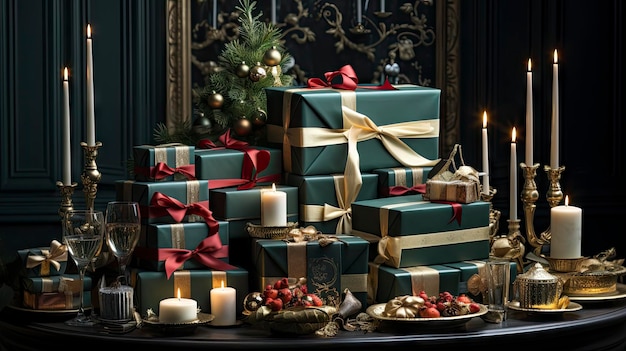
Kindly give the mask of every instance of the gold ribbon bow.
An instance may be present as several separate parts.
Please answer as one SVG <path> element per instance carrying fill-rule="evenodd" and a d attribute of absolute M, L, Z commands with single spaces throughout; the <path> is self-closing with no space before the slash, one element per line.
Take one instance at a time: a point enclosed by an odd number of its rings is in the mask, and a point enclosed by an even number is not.
<path fill-rule="evenodd" d="M 59 271 L 61 267 L 60 261 L 67 261 L 67 247 L 63 244 L 56 240 L 53 240 L 51 243 L 50 249 L 41 249 L 42 255 L 29 255 L 27 259 L 26 267 L 30 269 L 41 265 L 40 271 L 40 275 L 45 276 L 50 275 L 50 265 L 54 266 L 57 271 Z"/>
<path fill-rule="evenodd" d="M 323 247 L 340 240 L 337 237 L 330 235 L 323 234 L 319 231 L 313 226 L 308 226 L 306 227 L 296 228 L 291 230 L 288 235 L 292 238 L 294 242 L 298 243 L 308 241 L 318 241 L 319 245 Z"/>

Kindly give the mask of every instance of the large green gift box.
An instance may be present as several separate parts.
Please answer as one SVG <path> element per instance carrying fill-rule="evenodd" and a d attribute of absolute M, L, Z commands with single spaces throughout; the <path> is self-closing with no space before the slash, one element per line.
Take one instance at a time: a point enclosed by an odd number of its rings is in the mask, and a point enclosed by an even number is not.
<path fill-rule="evenodd" d="M 136 180 L 141 181 L 167 181 L 195 179 L 195 159 L 194 155 L 195 147 L 193 146 L 178 144 L 165 144 L 163 145 L 139 145 L 133 147 L 133 157 L 134 167 L 133 172 Z"/>
<path fill-rule="evenodd" d="M 244 174 L 246 159 L 246 153 L 253 150 L 243 151 L 232 149 L 217 148 L 215 149 L 197 149 L 195 153 L 195 159 L 196 175 L 197 179 L 212 180 L 209 184 L 211 189 L 228 187 L 246 185 L 252 182 L 259 185 L 264 185 L 274 183 L 279 183 L 282 175 L 282 150 L 278 148 L 261 147 L 255 146 L 254 150 L 260 150 L 269 153 L 269 161 L 262 163 L 258 159 L 256 163 L 259 169 L 250 169 L 249 174 Z M 254 153 L 250 153 L 251 157 L 255 157 Z"/>
<path fill-rule="evenodd" d="M 24 277 L 20 278 L 23 290 L 33 293 L 46 293 L 64 291 L 69 289 L 78 291 L 78 287 L 76 285 L 79 281 L 79 274 L 64 274 L 62 275 L 43 277 Z M 85 275 L 83 282 L 83 290 L 87 291 L 91 289 L 91 277 Z"/>
<path fill-rule="evenodd" d="M 119 180 L 115 182 L 116 192 L 116 199 L 122 201 L 134 201 L 139 203 L 142 219 L 142 223 L 146 224 L 157 223 L 174 223 L 178 222 L 168 212 L 168 208 L 182 208 L 188 210 L 181 222 L 205 222 L 204 218 L 194 212 L 193 206 L 201 206 L 209 209 L 209 180 L 194 180 L 159 182 L 145 182 L 129 180 Z M 152 199 L 155 194 L 161 195 L 168 199 L 171 199 L 172 204 L 167 206 L 155 206 L 151 204 Z"/>
<path fill-rule="evenodd" d="M 323 235 L 324 240 L 316 240 L 295 242 L 267 239 L 256 239 L 253 254 L 255 273 L 254 286 L 262 292 L 265 286 L 283 278 L 306 278 L 308 292 L 317 294 L 326 304 L 336 306 L 340 303 L 344 290 L 349 289 L 361 302 L 364 310 L 367 306 L 368 242 L 358 237 L 347 235 L 338 235 L 334 236 Z"/>
<path fill-rule="evenodd" d="M 67 261 L 69 257 L 67 247 L 57 240 L 52 240 L 50 247 L 44 247 L 30 248 L 18 250 L 18 256 L 22 264 L 21 275 L 27 277 L 38 277 L 57 276 L 61 275 L 65 272 L 67 265 Z"/>
<path fill-rule="evenodd" d="M 323 233 L 330 234 L 351 234 L 350 215 L 352 201 L 373 199 L 377 198 L 377 175 L 370 173 L 361 173 L 362 184 L 360 188 L 355 190 L 350 186 L 343 186 L 346 179 L 343 174 L 308 176 L 304 176 L 291 173 L 286 173 L 285 178 L 285 183 L 298 188 L 299 211 L 298 215 L 300 225 L 305 226 L 311 225 Z"/>
<path fill-rule="evenodd" d="M 447 291 L 454 295 L 458 295 L 458 290 L 460 275 L 459 269 L 443 265 L 429 265 L 399 268 L 394 268 L 372 262 L 369 262 L 369 269 L 368 282 L 370 289 L 368 297 L 370 303 L 385 303 L 394 298 L 399 296 L 410 295 L 418 295 L 423 289 L 430 296 L 438 296 L 440 292 Z"/>
<path fill-rule="evenodd" d="M 133 267 L 131 271 L 131 284 L 135 292 L 135 302 L 137 306 L 137 311 L 142 315 L 146 315 L 148 308 L 158 314 L 160 301 L 164 299 L 178 296 L 178 289 L 182 298 L 191 298 L 197 301 L 198 307 L 202 312 L 210 313 L 210 290 L 224 286 L 233 287 L 236 291 L 237 314 L 241 315 L 243 311 L 243 302 L 245 297 L 249 292 L 248 271 L 240 268 L 225 271 L 213 270 L 187 270 L 175 271 L 168 280 L 165 272 L 156 272 Z"/>
<path fill-rule="evenodd" d="M 215 237 L 209 234 L 209 227 L 204 223 L 149 224 L 147 228 L 145 246 L 137 246 L 133 254 L 136 266 L 139 267 L 157 271 L 165 271 L 165 255 L 164 250 L 173 251 L 167 249 L 179 249 L 181 254 L 190 250 L 197 250 L 201 243 L 206 243 L 205 240 L 211 240 L 210 245 L 203 245 L 204 250 L 203 254 L 227 263 L 229 262 L 229 223 L 225 221 L 218 221 L 219 229 Z M 185 261 L 178 269 L 205 269 L 210 268 L 192 257 L 192 258 Z"/>
<path fill-rule="evenodd" d="M 393 168 L 381 168 L 372 170 L 371 173 L 378 174 L 378 185 L 379 197 L 384 197 L 406 195 L 420 193 L 424 192 L 428 174 L 433 167 L 395 167 Z"/>
<path fill-rule="evenodd" d="M 460 280 L 458 289 L 459 293 L 465 293 L 477 302 L 483 302 L 481 294 L 473 293 L 476 291 L 468 291 L 473 289 L 468 289 L 468 282 L 471 277 L 476 274 L 486 283 L 487 279 L 486 264 L 487 260 L 468 260 L 466 261 L 447 263 L 444 265 L 460 270 Z M 510 263 L 510 276 L 509 297 L 512 297 L 513 287 L 513 283 L 517 276 L 517 266 L 516 262 L 512 261 Z"/>
<path fill-rule="evenodd" d="M 378 90 L 361 87 L 354 90 L 330 89 L 310 89 L 298 87 L 266 87 L 267 105 L 267 134 L 270 145 L 283 147 L 283 165 L 286 172 L 303 175 L 317 175 L 343 172 L 348 158 L 348 130 L 353 127 L 358 133 L 353 133 L 360 160 L 361 171 L 370 171 L 376 168 L 407 166 L 426 166 L 428 162 L 438 158 L 440 89 L 407 84 L 395 86 L 394 90 Z"/>
<path fill-rule="evenodd" d="M 370 259 L 396 268 L 447 263 L 468 260 L 489 258 L 489 219 L 490 203 L 481 201 L 468 204 L 449 204 L 424 201 L 421 195 L 406 195 L 371 200 L 357 201 L 352 204 L 352 234 L 360 236 L 373 243 L 374 251 L 378 254 Z"/>

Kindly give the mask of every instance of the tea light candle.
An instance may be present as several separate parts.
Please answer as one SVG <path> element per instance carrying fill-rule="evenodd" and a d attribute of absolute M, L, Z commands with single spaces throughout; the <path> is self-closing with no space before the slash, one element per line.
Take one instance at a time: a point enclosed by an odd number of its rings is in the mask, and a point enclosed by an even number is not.
<path fill-rule="evenodd" d="M 214 318 L 211 324 L 217 326 L 228 326 L 235 325 L 236 321 L 236 290 L 231 287 L 224 287 L 224 281 L 221 281 L 221 288 L 214 288 L 210 290 L 211 312 Z"/>
<path fill-rule="evenodd" d="M 565 198 L 565 205 L 556 206 L 551 209 L 551 221 L 550 228 L 551 232 L 550 257 L 562 259 L 573 259 L 581 257 L 582 221 L 582 209 L 574 206 L 569 206 L 569 199 L 567 195 Z"/>
<path fill-rule="evenodd" d="M 180 288 L 178 291 L 178 297 L 161 300 L 159 304 L 159 322 L 164 323 L 181 323 L 190 322 L 196 320 L 198 311 L 197 306 L 197 301 L 186 298 L 181 298 Z"/>
<path fill-rule="evenodd" d="M 265 189 L 261 191 L 261 225 L 266 226 L 287 226 L 287 197 L 285 192 L 276 190 L 275 184 L 272 184 L 272 189 Z"/>

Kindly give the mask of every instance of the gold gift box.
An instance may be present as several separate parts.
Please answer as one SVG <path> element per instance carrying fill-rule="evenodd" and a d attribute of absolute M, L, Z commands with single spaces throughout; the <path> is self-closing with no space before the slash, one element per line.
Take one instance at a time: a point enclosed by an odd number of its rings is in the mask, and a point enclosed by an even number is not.
<path fill-rule="evenodd" d="M 424 195 L 424 200 L 435 201 L 444 201 L 462 203 L 466 204 L 478 201 L 480 198 L 480 193 L 479 184 L 475 182 L 458 180 L 449 181 L 437 180 L 428 180 L 426 183 L 426 191 Z"/>

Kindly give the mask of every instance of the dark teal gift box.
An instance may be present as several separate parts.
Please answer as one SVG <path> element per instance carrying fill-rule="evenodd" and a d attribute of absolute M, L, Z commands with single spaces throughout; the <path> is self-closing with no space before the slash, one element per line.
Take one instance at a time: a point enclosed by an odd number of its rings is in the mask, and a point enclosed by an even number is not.
<path fill-rule="evenodd" d="M 133 255 L 135 259 L 135 265 L 138 267 L 158 271 L 165 271 L 165 260 L 159 260 L 159 249 L 168 249 L 170 248 L 192 250 L 196 249 L 201 242 L 209 237 L 209 227 L 204 223 L 150 224 L 147 228 L 145 246 L 136 247 Z M 218 221 L 219 227 L 219 231 L 213 235 L 218 235 L 219 239 L 215 238 L 221 242 L 221 248 L 209 253 L 216 258 L 227 263 L 229 262 L 229 223 L 225 221 Z M 183 263 L 180 269 L 208 269 L 205 265 L 192 258 Z"/>
<path fill-rule="evenodd" d="M 425 190 L 425 184 L 427 180 L 428 173 L 432 170 L 432 167 L 396 167 L 392 168 L 381 168 L 372 170 L 371 173 L 378 175 L 378 187 L 379 197 L 384 197 L 415 194 L 419 193 L 423 193 L 422 190 Z M 420 184 L 423 189 L 418 188 Z"/>
<path fill-rule="evenodd" d="M 481 201 L 468 204 L 447 204 L 424 201 L 421 195 L 406 195 L 371 200 L 357 201 L 352 204 L 352 234 L 360 236 L 373 243 L 373 252 L 378 252 L 370 258 L 396 268 L 446 263 L 477 259 L 486 259 L 489 255 L 489 219 L 490 203 Z"/>
<path fill-rule="evenodd" d="M 361 302 L 364 311 L 367 305 L 368 242 L 358 237 L 348 235 L 326 236 L 334 238 L 332 242 L 324 246 L 322 241 L 315 240 L 298 242 L 287 242 L 282 240 L 262 239 L 255 239 L 253 256 L 256 272 L 254 276 L 254 286 L 262 292 L 265 286 L 283 278 L 307 278 L 307 291 L 317 294 L 326 304 L 336 306 L 340 303 L 345 289 L 349 289 Z"/>
<path fill-rule="evenodd" d="M 478 274 L 486 283 L 487 275 L 485 269 L 487 260 L 469 260 L 465 261 L 449 263 L 444 265 L 460 270 L 460 280 L 458 289 L 459 293 L 465 293 L 476 301 L 481 303 L 482 296 L 479 294 L 473 294 L 469 292 L 468 285 L 468 281 L 473 275 Z M 513 283 L 517 276 L 517 266 L 516 262 L 510 261 L 510 276 L 509 297 L 512 297 L 513 287 Z"/>
<path fill-rule="evenodd" d="M 133 157 L 134 167 L 133 172 L 136 180 L 141 181 L 166 181 L 194 179 L 195 175 L 195 159 L 194 155 L 195 147 L 193 146 L 178 144 L 168 144 L 164 145 L 141 145 L 133 147 Z M 161 171 L 157 173 L 158 167 L 162 167 Z"/>
<path fill-rule="evenodd" d="M 377 198 L 377 175 L 369 173 L 361 173 L 362 185 L 357 195 L 342 192 L 344 179 L 343 174 L 310 176 L 303 176 L 287 172 L 285 176 L 285 183 L 298 188 L 299 211 L 298 216 L 300 226 L 312 225 L 323 233 L 350 234 L 350 229 L 339 225 L 340 221 L 345 224 L 350 215 L 351 203 L 348 199 L 364 200 Z"/>
<path fill-rule="evenodd" d="M 151 206 L 151 200 L 155 193 L 159 192 L 184 204 L 185 205 L 200 204 L 209 209 L 209 181 L 205 180 L 193 180 L 161 182 L 145 182 L 129 180 L 119 180 L 115 182 L 116 192 L 116 199 L 122 201 L 134 201 L 139 203 L 141 212 L 142 224 L 161 223 L 174 223 L 176 222 L 164 209 Z M 184 217 L 183 222 L 204 222 L 203 218 L 194 214 L 189 214 Z"/>
<path fill-rule="evenodd" d="M 147 310 L 151 309 L 158 314 L 159 308 L 159 302 L 163 299 L 178 296 L 178 288 L 182 298 L 191 298 L 197 301 L 198 307 L 202 312 L 210 313 L 210 289 L 221 287 L 222 282 L 224 286 L 233 287 L 236 291 L 237 314 L 241 315 L 243 311 L 243 303 L 245 296 L 249 293 L 248 276 L 248 271 L 240 268 L 226 271 L 210 270 L 187 270 L 175 271 L 168 280 L 165 272 L 149 271 L 137 268 L 131 268 L 131 284 L 135 291 L 135 302 L 137 306 L 137 310 L 142 316 L 146 314 Z"/>
<path fill-rule="evenodd" d="M 211 189 L 233 186 L 238 184 L 230 184 L 226 181 L 233 181 L 242 180 L 242 167 L 244 163 L 244 152 L 239 150 L 229 149 L 217 148 L 215 149 L 197 149 L 195 152 L 195 159 L 196 175 L 197 179 L 212 180 L 218 180 L 220 181 L 210 182 Z M 261 147 L 254 146 L 254 149 L 268 151 L 270 155 L 269 163 L 265 169 L 254 170 L 255 178 L 259 180 L 257 184 L 264 185 L 274 183 L 279 183 L 282 172 L 282 149 L 277 148 Z M 245 180 L 253 180 L 249 178 Z"/>
<path fill-rule="evenodd" d="M 67 261 L 70 257 L 66 246 L 54 239 L 51 243 L 50 247 L 46 247 L 30 248 L 18 250 L 18 256 L 22 264 L 21 275 L 27 277 L 37 277 L 58 276 L 64 274 L 67 267 Z"/>
<path fill-rule="evenodd" d="M 42 293 L 57 292 L 65 290 L 69 287 L 71 287 L 79 281 L 79 274 L 65 274 L 61 275 L 44 277 L 20 277 L 23 290 L 35 293 Z M 85 275 L 83 282 L 83 290 L 87 291 L 91 289 L 92 282 L 91 277 Z"/>
<path fill-rule="evenodd" d="M 283 147 L 283 164 L 286 172 L 303 175 L 317 175 L 343 172 L 346 164 L 348 149 L 347 140 L 343 133 L 354 124 L 364 126 L 368 123 L 353 123 L 344 112 L 346 108 L 364 115 L 369 119 L 368 131 L 361 132 L 357 146 L 360 156 L 360 169 L 365 172 L 377 168 L 405 166 L 419 166 L 424 164 L 405 164 L 406 159 L 396 160 L 379 139 L 389 140 L 397 138 L 416 154 L 428 160 L 438 159 L 440 89 L 407 84 L 396 86 L 397 90 L 377 90 L 358 87 L 355 91 L 336 89 L 309 89 L 298 87 L 276 87 L 266 88 L 267 104 L 267 129 L 268 141 L 272 146 Z"/>
<path fill-rule="evenodd" d="M 370 262 L 369 269 L 368 283 L 371 289 L 368 298 L 371 303 L 385 303 L 398 296 L 411 295 L 418 295 L 422 289 L 430 296 L 438 296 L 440 292 L 447 291 L 454 295 L 458 295 L 458 289 L 461 270 L 443 265 L 429 265 L 400 268 L 394 268 Z"/>

